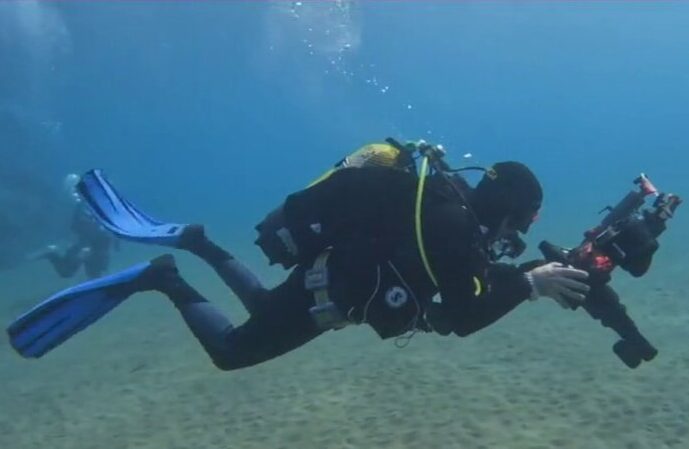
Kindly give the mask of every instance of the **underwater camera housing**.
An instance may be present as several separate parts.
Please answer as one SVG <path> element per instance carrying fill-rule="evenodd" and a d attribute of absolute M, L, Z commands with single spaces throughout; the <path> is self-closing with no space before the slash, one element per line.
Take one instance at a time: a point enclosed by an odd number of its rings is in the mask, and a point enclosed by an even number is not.
<path fill-rule="evenodd" d="M 614 352 L 629 368 L 636 368 L 643 361 L 651 361 L 659 352 L 645 339 L 627 313 L 617 294 L 608 284 L 611 278 L 611 272 L 618 266 L 636 277 L 643 276 L 651 266 L 653 256 L 659 246 L 657 239 L 666 229 L 666 224 L 682 201 L 677 195 L 661 193 L 651 182 L 646 175 L 642 174 L 633 181 L 639 188 L 628 193 L 616 206 L 605 208 L 608 212 L 599 225 L 584 233 L 584 241 L 574 249 L 566 249 L 544 241 L 538 247 L 548 261 L 557 261 L 589 272 L 588 282 L 591 289 L 582 307 L 595 319 L 599 319 L 602 325 L 613 329 L 621 338 L 613 347 Z M 651 207 L 642 209 L 650 195 L 655 198 Z"/>

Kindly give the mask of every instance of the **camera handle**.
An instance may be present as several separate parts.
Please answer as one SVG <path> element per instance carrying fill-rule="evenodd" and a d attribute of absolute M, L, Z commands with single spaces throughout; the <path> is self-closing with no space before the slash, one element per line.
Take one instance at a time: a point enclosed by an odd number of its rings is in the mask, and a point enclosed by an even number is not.
<path fill-rule="evenodd" d="M 588 270 L 591 276 L 588 282 L 591 288 L 582 306 L 592 318 L 600 321 L 603 326 L 612 329 L 622 338 L 613 345 L 613 352 L 630 368 L 636 368 L 644 361 L 650 361 L 657 355 L 658 351 L 640 332 L 632 319 L 628 316 L 625 306 L 621 303 L 618 295 L 607 283 L 610 279 L 609 273 L 592 273 Z M 586 269 L 572 260 L 572 255 L 576 254 L 576 250 L 568 250 L 543 240 L 538 247 L 548 261 L 561 263 L 565 265 L 573 265 L 577 268 Z M 572 304 L 575 309 L 579 306 Z"/>

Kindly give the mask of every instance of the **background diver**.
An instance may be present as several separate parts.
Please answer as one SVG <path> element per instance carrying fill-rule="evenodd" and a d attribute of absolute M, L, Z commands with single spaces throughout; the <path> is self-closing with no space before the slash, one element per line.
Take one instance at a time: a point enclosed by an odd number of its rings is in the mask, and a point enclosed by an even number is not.
<path fill-rule="evenodd" d="M 70 228 L 75 238 L 65 251 L 61 253 L 58 244 L 49 244 L 44 248 L 27 256 L 27 260 L 36 260 L 45 259 L 50 263 L 59 276 L 69 278 L 75 275 L 82 266 L 87 278 L 95 278 L 101 276 L 107 271 L 109 264 L 111 247 L 118 243 L 94 217 L 89 208 L 82 200 L 76 189 L 80 179 L 78 175 L 71 173 L 66 176 L 63 182 L 63 186 L 69 202 L 73 207 L 70 224 Z"/>
<path fill-rule="evenodd" d="M 234 292 L 251 316 L 237 327 L 181 277 L 170 254 L 58 293 L 16 319 L 8 329 L 11 345 L 25 358 L 38 358 L 83 329 L 136 292 L 157 291 L 167 295 L 217 367 L 225 371 L 255 365 L 295 349 L 328 330 L 366 322 L 384 339 L 419 331 L 466 336 L 489 325 L 529 298 L 550 297 L 565 307 L 583 301 L 589 288 L 585 282 L 588 272 L 559 264 L 537 261 L 519 266 L 497 262 L 493 244 L 508 236 L 527 232 L 541 206 L 542 188 L 533 173 L 520 162 L 500 162 L 489 168 L 474 189 L 459 174 L 448 177 L 424 165 L 419 176 L 412 160 L 392 145 L 372 144 L 340 162 L 337 167 L 309 187 L 290 196 L 258 226 L 258 243 L 271 261 L 293 269 L 284 282 L 269 290 L 240 262 L 206 237 L 203 226 L 162 223 L 141 212 L 117 192 L 98 169 L 86 173 L 79 184 L 79 192 L 103 226 L 122 238 L 186 250 L 205 260 Z"/>

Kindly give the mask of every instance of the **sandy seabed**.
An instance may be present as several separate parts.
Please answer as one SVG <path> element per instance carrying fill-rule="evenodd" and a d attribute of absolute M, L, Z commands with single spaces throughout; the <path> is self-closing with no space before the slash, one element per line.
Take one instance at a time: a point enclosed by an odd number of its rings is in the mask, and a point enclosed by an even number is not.
<path fill-rule="evenodd" d="M 153 295 L 137 295 L 96 325 L 39 361 L 22 360 L 10 349 L 4 336 L 0 341 L 0 449 L 84 449 L 329 448 L 531 448 L 640 449 L 689 448 L 689 320 L 688 285 L 679 283 L 684 273 L 675 264 L 675 283 L 657 276 L 640 282 L 623 280 L 618 287 L 638 324 L 660 350 L 659 358 L 635 370 L 628 369 L 610 351 L 615 337 L 581 312 L 565 312 L 547 301 L 525 304 L 500 323 L 466 339 L 417 334 L 405 349 L 397 349 L 391 341 L 380 341 L 368 327 L 354 327 L 327 334 L 302 349 L 257 367 L 229 373 L 216 371 L 167 301 Z M 66 284 L 55 279 L 38 286 L 26 273 L 3 274 L 4 297 L 13 299 L 0 307 L 0 317 L 4 324 L 33 302 L 23 291 L 39 296 Z M 192 271 L 188 277 L 240 321 L 245 315 L 207 270 Z"/>

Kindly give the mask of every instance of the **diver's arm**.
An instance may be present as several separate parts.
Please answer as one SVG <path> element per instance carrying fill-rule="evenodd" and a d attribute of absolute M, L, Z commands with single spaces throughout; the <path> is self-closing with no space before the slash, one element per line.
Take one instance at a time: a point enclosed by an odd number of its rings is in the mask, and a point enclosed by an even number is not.
<path fill-rule="evenodd" d="M 489 263 L 473 243 L 476 238 L 473 234 L 465 212 L 447 209 L 442 212 L 443 220 L 436 220 L 436 231 L 429 244 L 435 242 L 436 251 L 434 269 L 438 278 L 441 302 L 429 305 L 428 316 L 431 326 L 439 332 L 446 334 L 453 332 L 460 336 L 466 336 L 493 323 L 530 297 L 532 287 L 524 275 L 524 270 L 514 265 Z M 477 282 L 480 283 L 480 291 L 477 290 Z"/>
<path fill-rule="evenodd" d="M 460 336 L 465 336 L 475 332 L 495 322 L 530 297 L 531 287 L 522 273 L 517 271 L 514 266 L 500 264 L 490 267 L 487 271 L 486 283 L 487 291 L 477 296 L 464 296 L 459 298 L 458 304 L 454 306 L 456 311 L 453 328 L 453 332 Z"/>
<path fill-rule="evenodd" d="M 464 276 L 457 276 L 454 281 L 441 287 L 441 303 L 431 305 L 431 326 L 446 329 L 445 333 L 453 332 L 460 336 L 467 336 L 495 322 L 530 297 L 531 287 L 524 275 L 514 266 L 503 264 L 497 264 L 488 268 L 486 276 L 480 279 L 482 292 L 476 296 L 475 281 Z M 441 317 L 446 323 L 437 322 L 433 324 L 433 317 Z"/>

